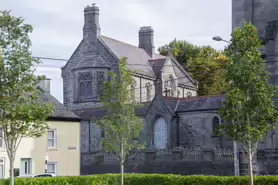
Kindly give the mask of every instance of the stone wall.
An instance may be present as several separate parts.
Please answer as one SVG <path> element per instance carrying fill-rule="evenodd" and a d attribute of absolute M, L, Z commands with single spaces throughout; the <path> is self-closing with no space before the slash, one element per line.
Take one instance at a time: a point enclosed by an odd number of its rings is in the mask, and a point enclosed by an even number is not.
<path fill-rule="evenodd" d="M 233 151 L 230 149 L 202 148 L 177 148 L 172 150 L 155 150 L 149 149 L 142 152 L 131 155 L 126 162 L 125 167 L 125 173 L 132 173 L 133 166 L 137 165 L 137 173 L 154 173 L 171 174 L 194 175 L 209 175 L 230 176 L 234 176 Z M 96 152 L 94 153 L 82 153 L 81 158 L 81 175 L 110 173 L 120 173 L 120 164 L 118 159 L 113 155 L 104 154 Z M 254 175 L 278 175 L 278 149 L 266 149 L 264 150 L 258 150 L 253 159 L 253 169 Z M 239 152 L 240 175 L 248 175 L 248 170 L 247 166 L 248 162 L 246 153 Z"/>
<path fill-rule="evenodd" d="M 197 174 L 212 175 L 233 175 L 233 152 L 228 149 L 213 149 L 189 148 L 185 149 L 180 148 L 172 150 L 163 150 L 159 151 L 150 149 L 136 155 L 129 157 L 125 165 L 125 172 L 131 173 L 134 166 L 136 163 L 138 173 L 165 173 L 189 175 Z M 83 153 L 81 156 L 81 174 L 84 175 L 91 174 L 114 173 L 120 173 L 120 167 L 119 162 L 115 156 L 111 155 L 106 155 L 98 153 Z"/>

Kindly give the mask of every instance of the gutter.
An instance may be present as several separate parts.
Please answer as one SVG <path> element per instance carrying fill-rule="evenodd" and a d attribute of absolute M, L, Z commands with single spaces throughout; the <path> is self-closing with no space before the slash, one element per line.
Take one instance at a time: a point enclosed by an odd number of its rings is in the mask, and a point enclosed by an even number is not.
<path fill-rule="evenodd" d="M 221 108 L 217 109 L 198 109 L 192 110 L 182 111 L 178 111 L 175 113 L 179 113 L 190 112 L 196 112 L 209 111 L 216 111 L 220 109 Z"/>

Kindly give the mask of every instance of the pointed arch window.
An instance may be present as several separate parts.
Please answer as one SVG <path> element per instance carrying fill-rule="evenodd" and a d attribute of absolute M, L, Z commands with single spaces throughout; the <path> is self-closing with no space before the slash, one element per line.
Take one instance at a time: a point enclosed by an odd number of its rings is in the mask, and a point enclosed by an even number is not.
<path fill-rule="evenodd" d="M 217 130 L 218 130 L 221 123 L 221 119 L 217 116 L 214 116 L 213 120 L 212 121 L 212 128 L 213 132 L 212 135 L 215 136 L 216 136 Z"/>
<path fill-rule="evenodd" d="M 93 96 L 93 84 L 92 86 L 93 79 L 92 72 L 83 72 L 78 74 L 79 94 L 79 99 L 82 101 L 90 100 Z"/>
<path fill-rule="evenodd" d="M 165 149 L 167 148 L 168 132 L 167 127 L 167 123 L 164 118 L 160 117 L 158 117 L 155 122 L 154 125 L 154 147 L 158 149 Z"/>

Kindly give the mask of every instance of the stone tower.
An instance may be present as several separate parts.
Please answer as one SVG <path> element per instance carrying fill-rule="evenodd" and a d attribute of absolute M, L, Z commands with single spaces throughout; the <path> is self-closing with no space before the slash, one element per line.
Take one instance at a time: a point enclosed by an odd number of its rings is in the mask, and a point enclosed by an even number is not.
<path fill-rule="evenodd" d="M 263 58 L 266 60 L 266 65 L 270 75 L 270 82 L 276 85 L 278 84 L 278 34 L 277 30 L 278 22 L 278 0 L 232 0 L 232 28 L 234 29 L 243 25 L 244 21 L 248 21 L 255 25 L 258 29 L 259 35 L 264 44 L 261 50 Z M 278 95 L 276 95 L 276 107 L 278 107 Z"/>

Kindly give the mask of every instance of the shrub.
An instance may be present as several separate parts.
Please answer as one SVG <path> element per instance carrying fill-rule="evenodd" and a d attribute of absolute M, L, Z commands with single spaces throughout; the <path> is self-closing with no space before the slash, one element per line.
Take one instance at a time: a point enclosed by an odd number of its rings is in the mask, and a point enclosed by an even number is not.
<path fill-rule="evenodd" d="M 230 177 L 208 176 L 185 176 L 175 175 L 153 174 L 126 174 L 125 179 L 125 185 L 244 185 L 249 184 L 249 177 Z M 120 175 L 116 174 L 106 174 L 104 175 L 80 176 L 69 177 L 71 176 L 66 177 L 44 178 L 15 178 L 15 185 L 120 185 Z M 278 185 L 278 177 L 274 176 L 259 176 L 255 178 L 255 185 Z M 0 185 L 9 185 L 9 179 L 0 180 Z"/>

